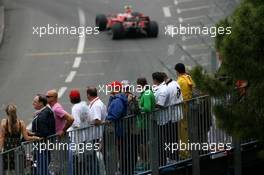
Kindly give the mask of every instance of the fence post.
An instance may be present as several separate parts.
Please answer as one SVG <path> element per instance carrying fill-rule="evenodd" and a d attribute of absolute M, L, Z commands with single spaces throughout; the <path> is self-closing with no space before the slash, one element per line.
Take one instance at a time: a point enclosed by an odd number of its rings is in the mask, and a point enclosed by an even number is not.
<path fill-rule="evenodd" d="M 106 165 L 106 173 L 109 174 L 115 174 L 118 169 L 117 164 L 118 166 L 118 161 L 120 161 L 117 157 L 117 148 L 116 144 L 117 144 L 115 136 L 115 125 L 114 123 L 104 124 L 105 129 L 104 144 L 105 153 Z"/>
<path fill-rule="evenodd" d="M 17 147 L 14 151 L 14 157 L 15 161 L 14 159 L 15 165 L 15 171 L 16 175 L 18 175 L 23 174 L 24 166 L 24 160 L 20 157 L 24 157 L 24 155 L 23 151 L 22 146 Z"/>
<path fill-rule="evenodd" d="M 3 157 L 3 153 L 0 153 L 0 174 L 4 174 L 4 170 Z"/>
<path fill-rule="evenodd" d="M 242 173 L 242 161 L 241 152 L 240 139 L 239 139 L 236 137 L 234 137 L 234 148 L 235 146 L 234 155 L 234 169 L 235 175 L 241 175 Z"/>
<path fill-rule="evenodd" d="M 187 121 L 191 121 L 188 124 L 189 131 L 190 143 L 199 143 L 198 129 L 199 121 L 198 123 L 199 108 L 198 99 L 192 99 L 194 100 L 190 101 L 188 106 L 189 108 L 188 114 L 189 120 Z M 192 164 L 192 175 L 200 175 L 200 161 L 199 150 L 196 150 L 195 146 L 194 148 L 191 148 Z"/>
<path fill-rule="evenodd" d="M 151 114 L 150 121 L 150 146 L 150 166 L 152 173 L 152 174 L 157 175 L 159 174 L 159 166 L 158 143 L 158 136 L 157 132 L 158 128 L 157 123 L 157 117 L 155 112 Z M 163 148 L 162 145 L 161 147 Z"/>

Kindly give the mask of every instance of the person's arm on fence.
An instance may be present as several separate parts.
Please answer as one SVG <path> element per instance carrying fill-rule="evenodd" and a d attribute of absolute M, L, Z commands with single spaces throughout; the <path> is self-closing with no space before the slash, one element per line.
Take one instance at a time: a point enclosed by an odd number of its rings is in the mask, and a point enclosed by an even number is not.
<path fill-rule="evenodd" d="M 27 141 L 29 141 L 40 140 L 41 138 L 36 136 L 32 136 L 28 135 L 28 131 L 27 130 L 24 122 L 22 121 L 20 121 L 21 125 L 23 138 Z"/>
<path fill-rule="evenodd" d="M 5 122 L 5 119 L 1 121 L 0 128 L 0 149 L 1 153 L 3 151 L 5 136 L 5 131 L 4 127 L 5 123 L 4 120 Z"/>
<path fill-rule="evenodd" d="M 73 125 L 74 120 L 73 116 L 66 112 L 64 116 L 64 118 L 66 122 L 64 127 L 63 130 L 58 132 L 57 134 L 60 136 L 64 135 L 67 131 L 68 128 L 71 127 L 72 123 Z"/>

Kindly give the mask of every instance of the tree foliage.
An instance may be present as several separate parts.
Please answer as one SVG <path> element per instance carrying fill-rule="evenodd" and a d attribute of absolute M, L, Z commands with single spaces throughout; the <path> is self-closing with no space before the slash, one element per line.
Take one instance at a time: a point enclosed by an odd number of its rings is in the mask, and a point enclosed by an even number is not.
<path fill-rule="evenodd" d="M 192 72 L 193 79 L 201 90 L 215 97 L 222 97 L 222 99 L 226 99 L 227 95 L 230 95 L 229 100 L 215 107 L 215 112 L 219 121 L 219 125 L 232 134 L 241 137 L 252 137 L 264 141 L 264 0 L 243 0 L 232 15 L 220 21 L 216 26 L 232 27 L 230 35 L 217 35 L 215 42 L 216 50 L 220 53 L 222 62 L 221 67 L 214 77 L 203 72 L 201 68 L 195 68 Z M 245 97 L 241 100 L 237 89 L 235 89 L 235 82 L 238 80 L 247 80 L 249 83 Z"/>

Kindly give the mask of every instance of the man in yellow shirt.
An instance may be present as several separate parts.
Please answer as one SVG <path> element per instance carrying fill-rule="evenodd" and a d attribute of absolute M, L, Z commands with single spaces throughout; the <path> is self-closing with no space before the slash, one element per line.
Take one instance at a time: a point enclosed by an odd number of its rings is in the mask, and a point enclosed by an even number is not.
<path fill-rule="evenodd" d="M 190 100 L 192 97 L 192 92 L 194 85 L 194 83 L 190 75 L 186 73 L 185 69 L 185 65 L 181 63 L 179 63 L 175 65 L 175 69 L 178 77 L 177 81 L 180 86 L 182 93 L 184 102 L 186 100 Z"/>
<path fill-rule="evenodd" d="M 180 63 L 179 63 L 175 65 L 175 69 L 178 77 L 177 81 L 181 89 L 183 98 L 184 101 L 189 100 L 192 98 L 192 92 L 194 85 L 194 83 L 190 75 L 186 73 L 185 66 L 184 64 Z M 188 112 L 188 103 L 186 104 L 184 104 L 183 107 L 184 111 L 183 118 L 179 123 L 179 132 L 178 130 L 179 136 L 179 142 L 183 143 L 188 144 L 188 137 L 189 139 L 188 130 L 188 118 L 187 120 Z M 187 150 L 179 150 L 179 158 L 181 159 L 185 159 L 190 157 L 190 153 L 189 150 L 185 149 Z"/>

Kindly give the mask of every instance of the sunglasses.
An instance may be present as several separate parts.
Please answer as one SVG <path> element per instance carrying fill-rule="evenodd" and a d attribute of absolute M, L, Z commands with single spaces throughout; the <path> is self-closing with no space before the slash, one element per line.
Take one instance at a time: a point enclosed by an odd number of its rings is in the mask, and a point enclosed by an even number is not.
<path fill-rule="evenodd" d="M 50 98 L 55 96 L 46 96 L 46 98 Z"/>

